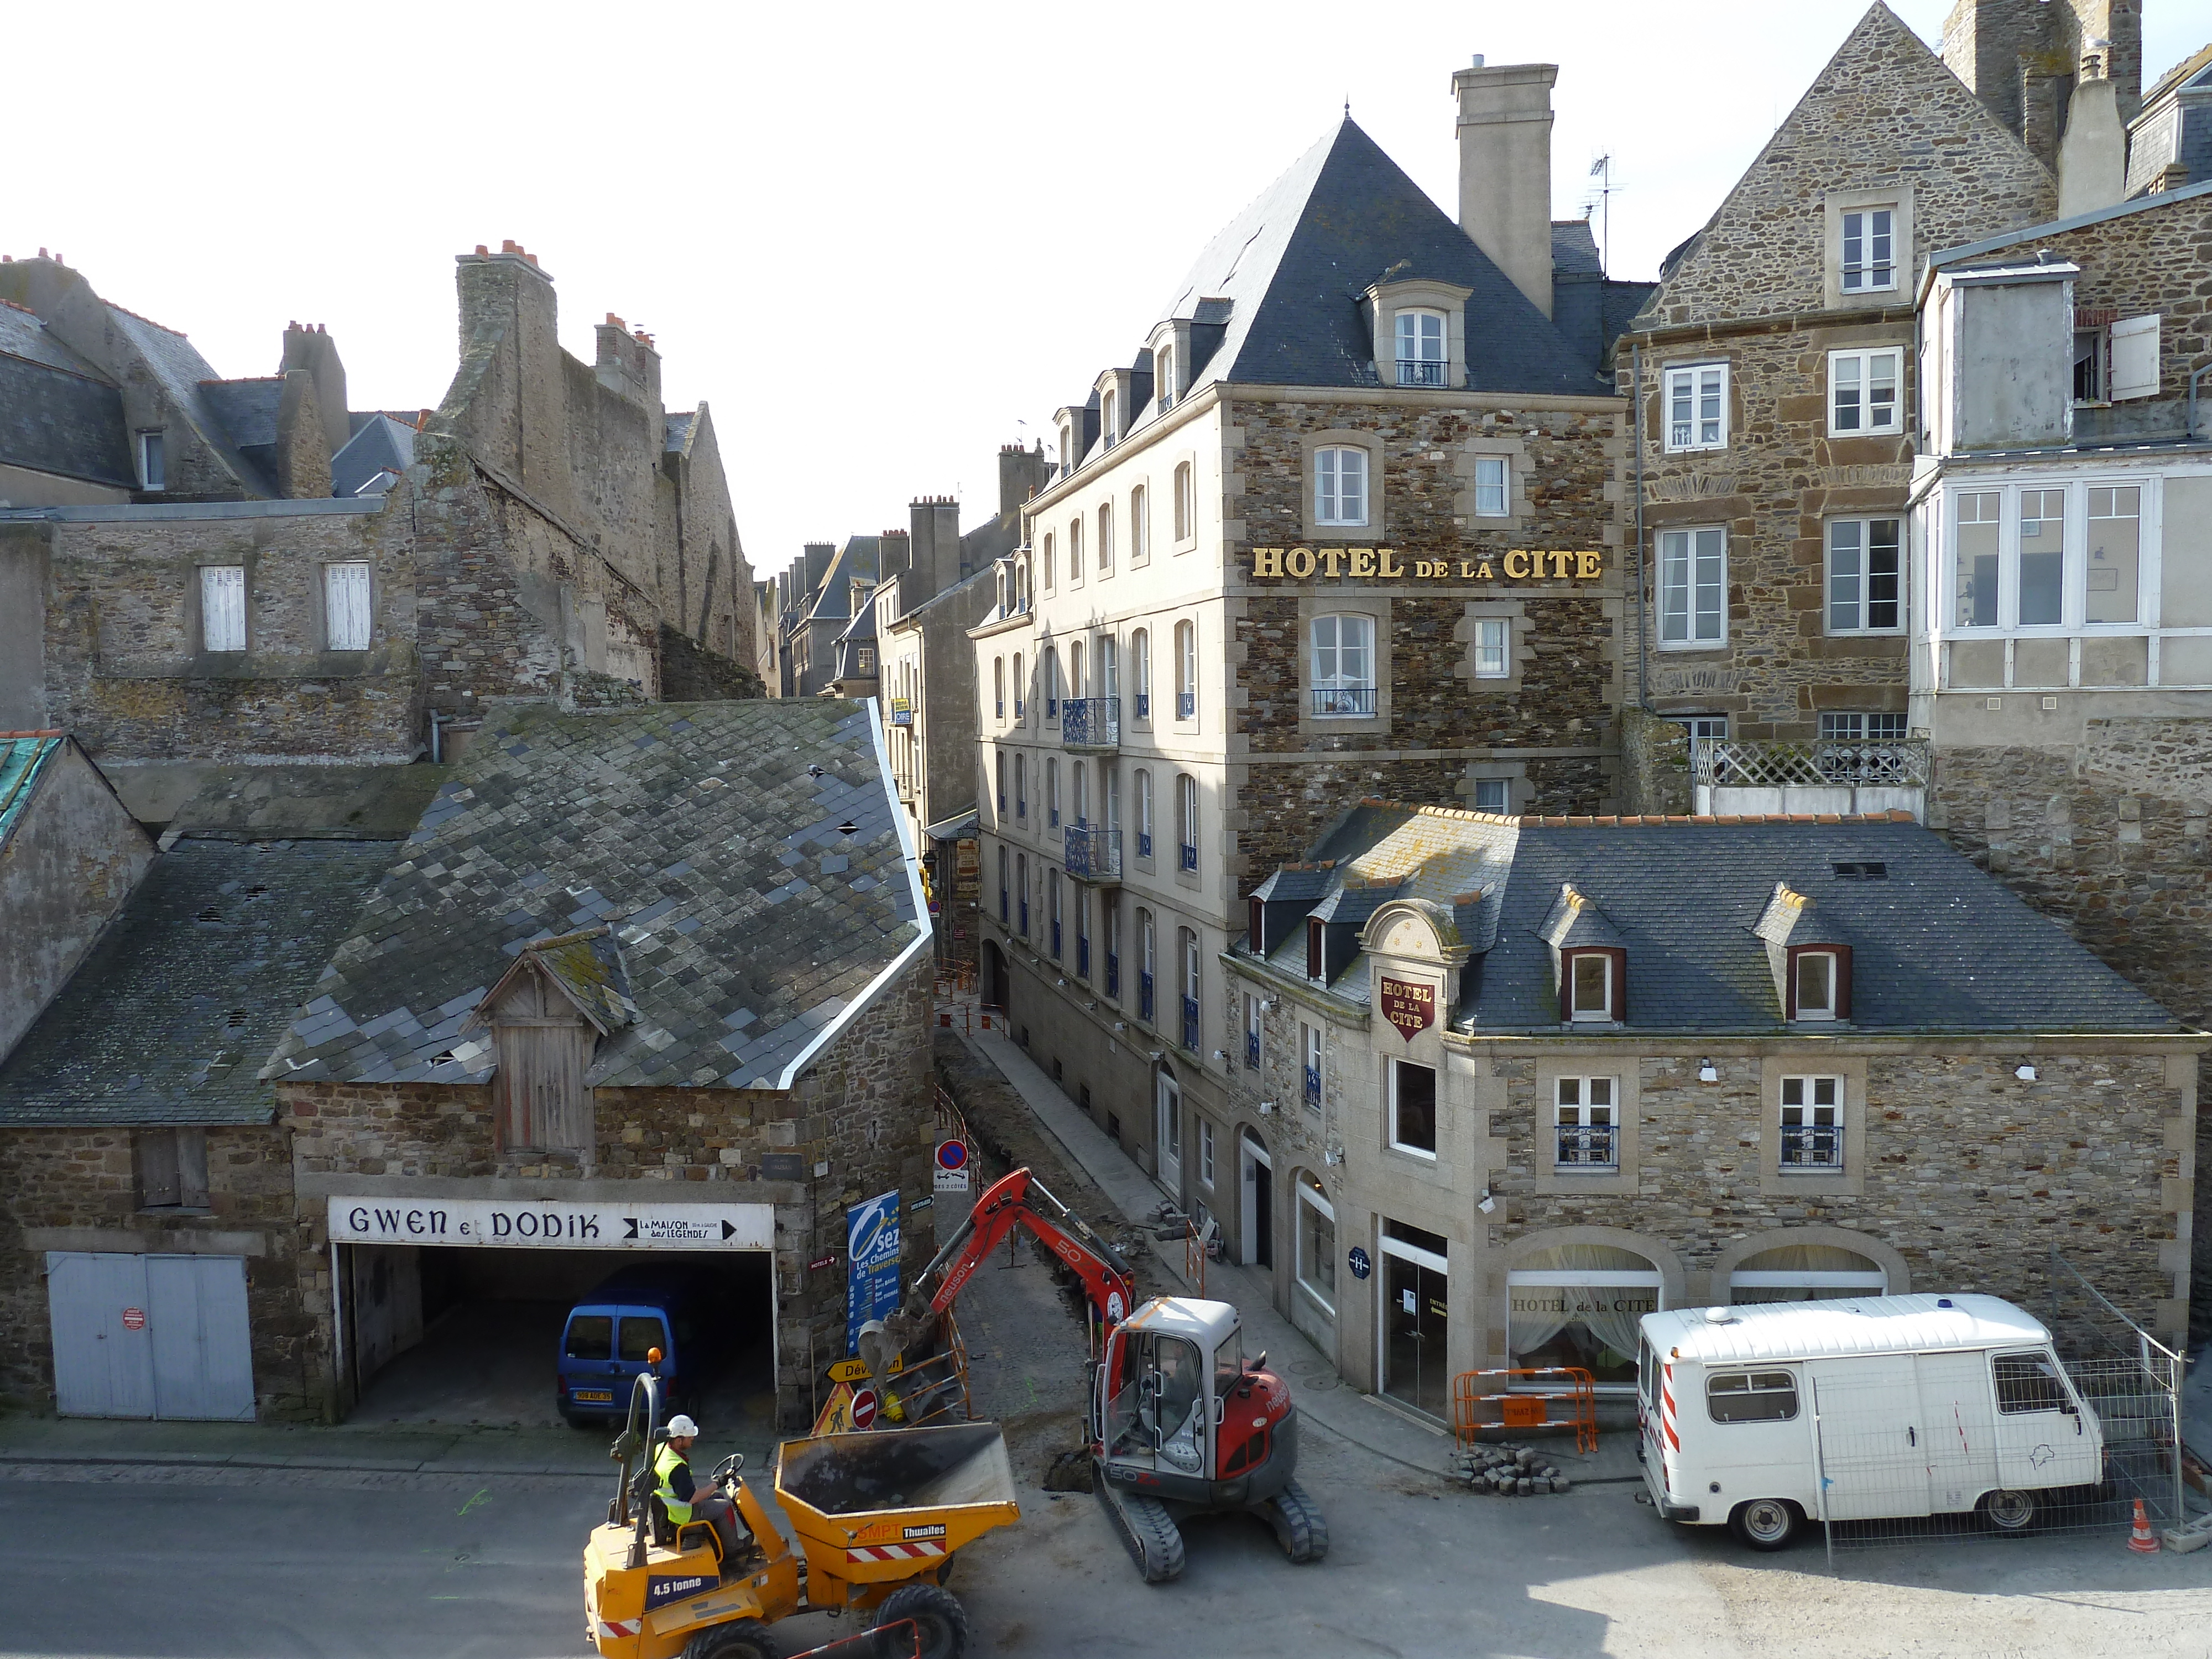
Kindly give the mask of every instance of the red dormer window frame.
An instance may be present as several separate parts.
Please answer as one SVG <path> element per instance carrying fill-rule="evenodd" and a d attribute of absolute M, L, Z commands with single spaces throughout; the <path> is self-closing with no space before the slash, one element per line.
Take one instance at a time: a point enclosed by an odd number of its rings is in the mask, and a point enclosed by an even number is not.
<path fill-rule="evenodd" d="M 1801 957 L 1811 956 L 1827 956 L 1833 958 L 1832 1009 L 1829 1014 L 1812 1017 L 1818 1023 L 1848 1021 L 1850 1018 L 1851 994 L 1851 950 L 1848 945 L 1823 943 L 1787 946 L 1785 951 L 1784 985 L 1786 1018 L 1792 1022 L 1801 1019 L 1798 1000 L 1798 969 Z"/>
<path fill-rule="evenodd" d="M 1583 947 L 1565 949 L 1560 953 L 1560 971 L 1558 994 L 1561 1024 L 1625 1023 L 1626 1008 L 1626 951 L 1620 947 Z M 1574 1006 L 1574 984 L 1577 961 L 1584 957 L 1604 958 L 1607 963 L 1608 1011 L 1602 1019 L 1586 1016 L 1578 1020 Z"/>
<path fill-rule="evenodd" d="M 1325 959 L 1325 925 L 1320 918 L 1309 917 L 1307 921 L 1306 965 L 1307 976 L 1310 981 L 1320 981 L 1323 976 Z"/>

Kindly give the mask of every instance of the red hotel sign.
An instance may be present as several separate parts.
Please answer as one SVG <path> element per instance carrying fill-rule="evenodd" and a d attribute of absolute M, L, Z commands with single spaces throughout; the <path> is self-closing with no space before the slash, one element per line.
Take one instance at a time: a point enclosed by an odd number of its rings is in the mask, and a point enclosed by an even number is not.
<path fill-rule="evenodd" d="M 1434 985 L 1399 981 L 1386 976 L 1381 980 L 1379 989 L 1381 1006 L 1387 1019 L 1400 1030 L 1407 1042 L 1436 1022 L 1436 989 Z"/>

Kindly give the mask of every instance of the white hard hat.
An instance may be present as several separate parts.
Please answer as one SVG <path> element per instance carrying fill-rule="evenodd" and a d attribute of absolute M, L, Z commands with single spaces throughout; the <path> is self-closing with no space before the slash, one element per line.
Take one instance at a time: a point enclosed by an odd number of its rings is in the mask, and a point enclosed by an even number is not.
<path fill-rule="evenodd" d="M 679 1413 L 670 1419 L 666 1426 L 670 1438 L 681 1437 L 696 1437 L 699 1432 L 696 1424 L 688 1414 Z"/>

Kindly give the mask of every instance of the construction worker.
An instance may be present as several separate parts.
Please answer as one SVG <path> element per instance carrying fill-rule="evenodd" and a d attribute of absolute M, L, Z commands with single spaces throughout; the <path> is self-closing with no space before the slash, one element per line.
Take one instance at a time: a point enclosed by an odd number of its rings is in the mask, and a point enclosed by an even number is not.
<path fill-rule="evenodd" d="M 694 1520 L 704 1520 L 711 1525 L 721 1544 L 723 1561 L 734 1563 L 747 1532 L 729 1497 L 717 1490 L 701 1495 L 689 1464 L 688 1453 L 698 1437 L 698 1425 L 687 1414 L 678 1413 L 667 1424 L 667 1438 L 654 1454 L 655 1497 L 672 1527 L 678 1528 Z"/>

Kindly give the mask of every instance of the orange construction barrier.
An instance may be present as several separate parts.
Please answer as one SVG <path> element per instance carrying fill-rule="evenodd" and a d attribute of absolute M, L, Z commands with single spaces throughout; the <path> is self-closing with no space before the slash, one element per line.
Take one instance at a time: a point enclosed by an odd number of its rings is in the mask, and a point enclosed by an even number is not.
<path fill-rule="evenodd" d="M 1575 1428 L 1577 1452 L 1595 1452 L 1598 1444 L 1593 1374 L 1581 1368 L 1553 1368 L 1480 1370 L 1461 1374 L 1455 1379 L 1453 1405 L 1455 1436 L 1461 1444 L 1474 1444 L 1481 1434 L 1571 1425 Z M 1493 1411 L 1496 1420 L 1484 1420 Z"/>

